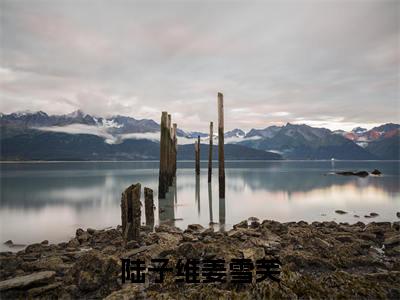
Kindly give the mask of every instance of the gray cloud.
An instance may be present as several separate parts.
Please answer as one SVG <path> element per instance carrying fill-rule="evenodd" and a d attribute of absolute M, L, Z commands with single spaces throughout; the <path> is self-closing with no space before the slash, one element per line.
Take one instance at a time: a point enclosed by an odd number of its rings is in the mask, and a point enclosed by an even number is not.
<path fill-rule="evenodd" d="M 306 1 L 258 2 L 150 1 L 13 1 L 3 0 L 0 4 L 0 111 L 5 112 L 28 109 L 46 111 L 52 113 L 65 113 L 79 108 L 88 113 L 99 115 L 122 114 L 159 120 L 161 110 L 168 110 L 181 127 L 192 130 L 207 130 L 208 122 L 216 119 L 216 95 L 219 90 L 225 93 L 226 129 L 237 127 L 246 129 L 290 122 L 305 122 L 318 126 L 350 128 L 357 125 L 370 126 L 378 123 L 399 121 L 400 7 L 399 1 Z"/>

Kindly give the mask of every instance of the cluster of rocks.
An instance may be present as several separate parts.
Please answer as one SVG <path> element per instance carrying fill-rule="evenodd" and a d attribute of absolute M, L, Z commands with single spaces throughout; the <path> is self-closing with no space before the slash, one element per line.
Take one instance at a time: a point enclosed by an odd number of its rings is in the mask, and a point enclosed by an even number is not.
<path fill-rule="evenodd" d="M 370 174 L 366 171 L 355 171 L 357 172 L 351 171 L 342 171 L 340 172 L 336 172 L 337 175 L 351 176 L 366 177 Z M 371 173 L 373 175 L 381 175 L 382 173 L 378 169 L 374 169 Z"/>
<path fill-rule="evenodd" d="M 244 221 L 236 225 L 230 231 L 215 231 L 211 228 L 204 228 L 200 225 L 190 225 L 183 231 L 178 228 L 166 225 L 160 225 L 153 230 L 143 227 L 139 241 L 124 242 L 120 228 L 106 230 L 78 229 L 74 238 L 67 242 L 58 244 L 50 244 L 46 241 L 28 246 L 23 250 L 16 253 L 8 252 L 0 252 L 0 295 L 1 299 L 16 298 L 75 299 L 81 298 L 132 299 L 223 299 L 227 298 L 256 299 L 340 298 L 347 299 L 367 298 L 378 299 L 400 299 L 400 222 L 373 222 L 366 224 L 359 222 L 354 224 L 329 222 L 314 222 L 310 224 L 303 221 L 286 223 L 267 220 L 261 223 L 253 218 L 250 222 Z M 168 258 L 172 264 L 180 258 L 221 258 L 228 262 L 234 258 L 249 258 L 253 260 L 264 258 L 279 258 L 282 264 L 280 284 L 269 280 L 251 284 L 216 283 L 186 284 L 176 283 L 173 274 L 167 273 L 164 283 L 138 284 L 121 282 L 121 257 L 135 259 Z"/>

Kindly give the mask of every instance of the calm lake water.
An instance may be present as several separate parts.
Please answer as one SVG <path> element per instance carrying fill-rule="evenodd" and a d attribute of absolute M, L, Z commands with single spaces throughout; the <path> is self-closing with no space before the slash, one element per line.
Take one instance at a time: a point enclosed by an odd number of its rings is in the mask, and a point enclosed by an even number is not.
<path fill-rule="evenodd" d="M 90 227 L 99 229 L 120 224 L 120 199 L 122 191 L 131 184 L 139 182 L 145 187 L 150 187 L 155 191 L 156 223 L 168 221 L 183 229 L 189 224 L 198 223 L 208 227 L 209 221 L 217 223 L 226 229 L 246 218 L 272 219 L 284 222 L 304 220 L 309 222 L 331 220 L 346 222 L 393 221 L 397 220 L 396 213 L 400 208 L 399 162 L 370 161 L 366 162 L 334 161 L 258 161 L 244 162 L 226 162 L 226 198 L 222 200 L 218 199 L 218 169 L 215 161 L 212 184 L 208 185 L 206 162 L 202 162 L 201 176 L 197 178 L 194 173 L 194 162 L 178 162 L 176 189 L 172 188 L 167 198 L 159 201 L 157 197 L 158 179 L 158 162 L 68 162 L 46 163 L 1 163 L 0 242 L 2 251 L 10 249 L 2 244 L 10 238 L 15 243 L 24 244 L 38 242 L 46 239 L 52 242 L 65 241 L 74 235 L 76 229 Z M 379 168 L 384 175 L 364 178 L 339 176 L 330 173 L 342 170 L 372 170 Z M 380 215 L 372 219 L 364 218 L 372 211 Z M 348 211 L 346 215 L 339 215 L 334 212 L 338 209 Z M 361 218 L 354 218 L 355 213 Z"/>

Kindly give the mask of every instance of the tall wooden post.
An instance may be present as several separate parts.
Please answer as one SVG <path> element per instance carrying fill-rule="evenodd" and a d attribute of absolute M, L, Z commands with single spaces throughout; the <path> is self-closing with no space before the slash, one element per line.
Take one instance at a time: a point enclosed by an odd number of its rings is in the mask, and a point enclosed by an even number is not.
<path fill-rule="evenodd" d="M 145 205 L 145 209 L 146 225 L 153 227 L 154 225 L 154 208 L 153 191 L 152 189 L 145 187 L 144 189 Z"/>
<path fill-rule="evenodd" d="M 173 177 L 176 177 L 177 163 L 177 125 L 175 122 L 173 125 Z"/>
<path fill-rule="evenodd" d="M 196 141 L 195 146 L 195 165 L 196 175 L 200 175 L 200 136 L 198 136 L 198 141 Z"/>
<path fill-rule="evenodd" d="M 225 198 L 225 177 L 224 156 L 224 121 L 223 100 L 223 95 L 222 93 L 218 93 L 218 136 L 219 140 L 218 147 L 219 172 L 219 197 L 221 198 Z"/>
<path fill-rule="evenodd" d="M 140 182 L 129 187 L 122 193 L 121 202 L 121 209 L 122 231 L 123 237 L 125 241 L 135 240 L 138 241 L 140 236 L 141 216 L 141 205 L 140 201 L 141 191 L 141 187 Z"/>
<path fill-rule="evenodd" d="M 167 172 L 168 164 L 168 156 L 169 132 L 169 128 L 167 127 L 168 123 L 168 112 L 162 112 L 160 130 L 160 156 L 159 179 L 159 184 L 158 195 L 160 199 L 165 199 L 165 195 L 167 191 L 168 185 L 168 170 Z"/>
<path fill-rule="evenodd" d="M 172 137 L 171 116 L 172 115 L 168 114 L 168 121 L 167 125 L 168 129 L 168 153 L 167 158 L 168 156 L 167 171 L 168 175 L 167 186 L 167 190 L 172 184 Z"/>
<path fill-rule="evenodd" d="M 213 122 L 210 122 L 210 130 L 209 137 L 210 141 L 209 142 L 209 149 L 208 166 L 208 181 L 210 184 L 212 177 L 212 159 L 213 141 Z"/>

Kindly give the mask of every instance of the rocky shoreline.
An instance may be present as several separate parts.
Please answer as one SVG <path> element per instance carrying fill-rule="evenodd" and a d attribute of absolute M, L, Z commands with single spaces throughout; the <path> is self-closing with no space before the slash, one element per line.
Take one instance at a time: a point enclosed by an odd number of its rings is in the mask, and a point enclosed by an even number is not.
<path fill-rule="evenodd" d="M 28 246 L 17 253 L 0 252 L 0 299 L 17 298 L 68 299 L 88 298 L 125 299 L 223 299 L 227 298 L 254 299 L 337 299 L 400 299 L 400 222 L 373 222 L 366 224 L 360 222 L 353 224 L 329 222 L 314 222 L 308 225 L 305 221 L 285 223 L 267 220 L 262 222 L 253 219 L 250 223 L 244 220 L 229 231 L 215 231 L 211 228 L 204 228 L 200 225 L 190 225 L 183 231 L 178 228 L 166 225 L 157 226 L 154 231 L 142 226 L 140 241 L 124 242 L 120 227 L 106 230 L 78 229 L 74 238 L 67 242 L 52 245 L 46 241 Z M 122 283 L 121 278 L 121 257 L 135 259 L 168 258 L 172 265 L 180 258 L 219 259 L 248 258 L 254 260 L 262 258 L 279 258 L 281 264 L 280 283 L 269 280 L 251 284 L 217 283 L 176 283 L 173 274 L 167 274 L 163 283 Z"/>

